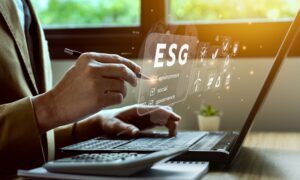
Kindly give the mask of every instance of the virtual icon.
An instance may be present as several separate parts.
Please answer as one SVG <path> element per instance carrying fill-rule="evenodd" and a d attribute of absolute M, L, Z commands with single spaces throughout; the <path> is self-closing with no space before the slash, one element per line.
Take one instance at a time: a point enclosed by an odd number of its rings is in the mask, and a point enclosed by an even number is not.
<path fill-rule="evenodd" d="M 218 55 L 219 49 L 216 49 L 212 54 L 212 59 L 215 60 L 216 59 Z"/>
<path fill-rule="evenodd" d="M 197 78 L 194 82 L 194 86 L 195 86 L 194 92 L 199 92 L 200 90 L 200 86 L 201 88 L 202 81 L 200 77 L 200 71 L 198 71 L 197 76 Z"/>
<path fill-rule="evenodd" d="M 213 83 L 215 79 L 215 73 L 211 73 L 208 78 L 207 86 L 207 90 L 210 90 Z"/>
<path fill-rule="evenodd" d="M 221 76 L 218 76 L 218 77 L 215 84 L 215 88 L 219 88 L 221 84 Z"/>
<path fill-rule="evenodd" d="M 230 38 L 228 37 L 223 37 L 222 44 L 222 48 L 223 52 L 227 52 L 229 48 L 230 44 Z"/>
<path fill-rule="evenodd" d="M 237 54 L 239 47 L 239 43 L 238 42 L 234 42 L 232 50 L 233 55 L 235 56 Z"/>
<path fill-rule="evenodd" d="M 197 58 L 198 56 L 197 61 L 198 59 L 197 63 L 199 64 L 203 64 L 204 62 L 205 56 L 206 58 L 209 48 L 209 43 L 201 42 L 198 47 L 198 53 Z"/>
<path fill-rule="evenodd" d="M 230 85 L 231 75 L 232 74 L 228 74 L 225 79 L 225 86 L 229 86 Z"/>
<path fill-rule="evenodd" d="M 154 96 L 155 94 L 155 92 L 156 88 L 151 88 L 150 91 L 150 96 Z"/>
<path fill-rule="evenodd" d="M 222 50 L 220 46 L 211 46 L 210 48 L 211 58 L 212 60 L 216 60 L 222 52 Z"/>
<path fill-rule="evenodd" d="M 204 46 L 205 47 L 201 47 L 201 49 L 200 54 L 201 52 L 201 57 L 205 57 L 207 53 L 208 47 Z"/>

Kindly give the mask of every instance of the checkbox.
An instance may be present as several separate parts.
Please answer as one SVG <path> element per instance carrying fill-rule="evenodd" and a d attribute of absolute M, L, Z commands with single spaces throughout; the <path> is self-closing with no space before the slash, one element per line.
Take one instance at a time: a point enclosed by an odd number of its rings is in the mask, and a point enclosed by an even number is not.
<path fill-rule="evenodd" d="M 151 97 L 155 95 L 156 88 L 151 88 L 150 91 L 150 95 Z"/>

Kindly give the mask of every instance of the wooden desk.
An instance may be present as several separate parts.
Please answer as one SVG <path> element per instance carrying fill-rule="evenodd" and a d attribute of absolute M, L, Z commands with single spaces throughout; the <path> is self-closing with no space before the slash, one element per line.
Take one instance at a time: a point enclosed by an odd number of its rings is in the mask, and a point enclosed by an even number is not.
<path fill-rule="evenodd" d="M 260 179 L 300 179 L 300 133 L 251 133 L 246 139 L 244 146 L 237 157 L 232 165 L 228 170 L 220 171 L 214 171 L 210 172 L 205 176 L 204 180 L 211 179 Z"/>

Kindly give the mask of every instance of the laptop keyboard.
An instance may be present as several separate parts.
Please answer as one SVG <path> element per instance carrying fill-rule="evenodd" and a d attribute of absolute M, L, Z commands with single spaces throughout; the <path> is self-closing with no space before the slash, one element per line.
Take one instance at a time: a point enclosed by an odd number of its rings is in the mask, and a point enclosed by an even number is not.
<path fill-rule="evenodd" d="M 202 138 L 208 134 L 207 132 L 179 132 L 176 137 L 144 137 L 136 139 L 126 139 L 122 140 L 114 139 L 107 139 L 100 137 L 85 141 L 62 148 L 62 150 L 81 151 L 87 151 L 108 150 L 118 150 L 122 151 L 127 150 L 132 151 L 136 150 L 137 151 L 155 151 L 164 150 L 172 148 L 183 147 L 189 147 Z"/>
<path fill-rule="evenodd" d="M 219 133 L 197 132 L 179 132 L 176 137 L 159 137 L 144 137 L 136 139 L 109 139 L 102 137 L 95 138 L 87 141 L 85 141 L 62 148 L 62 150 L 70 151 L 101 151 L 105 150 L 126 151 L 156 151 L 170 149 L 170 148 L 189 147 L 189 151 L 216 150 L 221 149 L 228 150 L 232 141 L 237 137 L 237 133 Z"/>
<path fill-rule="evenodd" d="M 194 144 L 194 143 L 209 133 L 206 132 L 185 132 L 181 133 L 178 133 L 176 137 L 162 138 L 140 138 L 126 144 L 122 146 L 117 147 L 116 149 L 119 150 L 130 150 L 153 151 L 166 150 L 166 149 L 182 147 L 189 147 Z"/>
<path fill-rule="evenodd" d="M 101 137 L 99 137 L 86 141 L 85 141 L 62 148 L 62 150 L 79 150 L 86 151 L 103 150 L 111 150 L 117 147 L 126 143 L 130 142 L 132 140 L 117 140 L 105 139 Z"/>

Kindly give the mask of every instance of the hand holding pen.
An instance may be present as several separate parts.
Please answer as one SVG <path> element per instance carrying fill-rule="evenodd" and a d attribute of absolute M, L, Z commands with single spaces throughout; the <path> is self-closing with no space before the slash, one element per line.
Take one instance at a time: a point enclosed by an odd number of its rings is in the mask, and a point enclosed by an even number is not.
<path fill-rule="evenodd" d="M 64 51 L 65 53 L 77 58 L 82 54 L 81 52 L 74 50 L 70 50 L 72 49 L 65 48 Z M 149 80 L 151 79 L 147 76 L 141 73 L 136 73 L 136 77 L 140 79 Z"/>
<path fill-rule="evenodd" d="M 37 116 L 37 121 L 39 125 L 39 130 L 43 133 L 59 126 L 72 123 L 90 116 L 98 112 L 107 107 L 122 103 L 127 94 L 127 83 L 133 87 L 136 87 L 138 83 L 138 78 L 141 68 L 135 63 L 121 56 L 109 54 L 88 52 L 81 55 L 81 52 L 74 53 L 74 51 L 66 50 L 67 53 L 77 57 L 76 63 L 73 64 L 64 75 L 60 81 L 48 92 L 32 98 L 32 102 Z"/>

